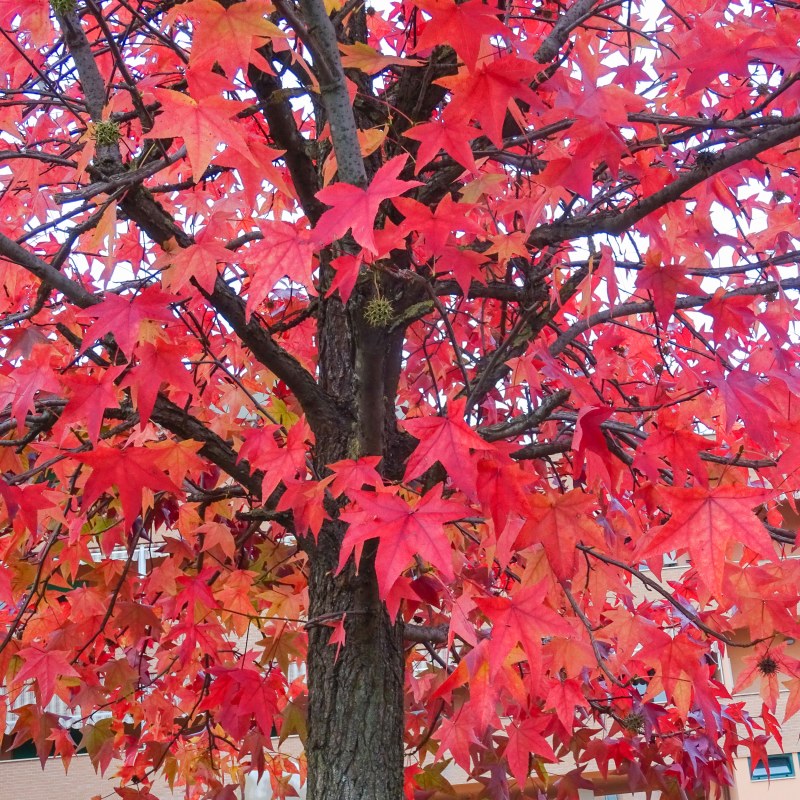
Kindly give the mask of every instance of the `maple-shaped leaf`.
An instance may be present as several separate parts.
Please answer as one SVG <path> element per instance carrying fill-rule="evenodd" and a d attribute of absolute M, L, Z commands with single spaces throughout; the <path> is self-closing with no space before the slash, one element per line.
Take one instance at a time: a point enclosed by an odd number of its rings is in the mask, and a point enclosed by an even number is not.
<path fill-rule="evenodd" d="M 64 384 L 68 391 L 68 402 L 58 422 L 58 429 L 67 431 L 71 423 L 77 422 L 81 427 L 85 426 L 91 442 L 97 442 L 106 409 L 118 407 L 116 380 L 126 367 L 123 366 L 104 370 L 93 370 L 68 376 L 64 380 Z"/>
<path fill-rule="evenodd" d="M 196 97 L 172 90 L 158 89 L 154 92 L 161 105 L 161 113 L 157 116 L 153 127 L 148 134 L 149 139 L 179 138 L 185 142 L 193 177 L 199 181 L 220 145 L 226 144 L 247 158 L 247 142 L 233 119 L 245 106 L 244 102 L 228 100 L 212 94 L 203 94 Z"/>
<path fill-rule="evenodd" d="M 662 324 L 666 325 L 674 311 L 677 294 L 702 294 L 702 290 L 698 284 L 686 275 L 687 264 L 670 262 L 663 264 L 661 253 L 657 251 L 652 250 L 647 253 L 645 260 L 645 266 L 638 275 L 636 283 L 637 289 L 651 292 L 656 313 Z"/>
<path fill-rule="evenodd" d="M 46 650 L 35 647 L 28 647 L 20 650 L 17 654 L 22 661 L 22 666 L 15 677 L 15 681 L 20 684 L 33 679 L 38 687 L 39 699 L 42 706 L 46 706 L 53 697 L 60 680 L 66 677 L 75 678 L 80 676 L 79 672 L 70 664 L 69 651 L 63 650 Z"/>
<path fill-rule="evenodd" d="M 341 518 L 349 524 L 340 551 L 339 570 L 343 569 L 351 554 L 356 550 L 356 561 L 360 558 L 361 547 L 365 541 L 374 538 L 379 540 L 376 561 L 376 570 L 381 597 L 386 597 L 394 582 L 412 562 L 416 553 L 437 568 L 446 582 L 454 578 L 451 543 L 443 527 L 445 523 L 465 517 L 469 514 L 469 508 L 455 501 L 442 499 L 440 484 L 412 506 L 392 490 L 373 492 L 353 492 L 352 497 L 357 500 L 359 510 L 347 510 Z"/>
<path fill-rule="evenodd" d="M 743 668 L 739 674 L 734 685 L 731 690 L 732 694 L 740 693 L 756 680 L 760 680 L 760 693 L 769 710 L 774 711 L 776 707 L 780 690 L 779 679 L 783 674 L 796 678 L 800 677 L 800 661 L 786 653 L 787 646 L 785 642 L 775 643 L 768 641 L 759 643 L 753 652 L 742 659 Z"/>
<path fill-rule="evenodd" d="M 167 15 L 167 19 L 183 16 L 190 18 L 195 23 L 190 62 L 194 69 L 211 68 L 215 62 L 232 78 L 240 68 L 245 70 L 251 62 L 270 72 L 271 68 L 266 60 L 255 49 L 267 40 L 277 38 L 285 38 L 286 34 L 265 17 L 269 7 L 261 0 L 247 0 L 227 6 L 212 0 L 192 0 L 175 8 Z"/>
<path fill-rule="evenodd" d="M 465 423 L 463 417 L 465 402 L 464 398 L 448 403 L 447 416 L 418 417 L 404 420 L 400 425 L 419 441 L 407 464 L 404 480 L 406 482 L 421 475 L 438 461 L 445 469 L 455 485 L 471 498 L 475 497 L 476 489 L 478 457 L 490 455 L 495 449 Z"/>
<path fill-rule="evenodd" d="M 480 235 L 484 232 L 482 227 L 469 213 L 475 210 L 475 205 L 465 202 L 457 202 L 448 194 L 439 203 L 433 212 L 424 204 L 409 198 L 400 198 L 395 201 L 395 205 L 403 214 L 405 219 L 402 225 L 403 231 L 414 231 L 423 243 L 426 255 L 441 256 L 452 243 L 455 233 Z M 481 263 L 487 259 L 475 252 Z"/>
<path fill-rule="evenodd" d="M 379 53 L 371 47 L 361 42 L 357 42 L 353 44 L 339 44 L 339 48 L 342 54 L 342 65 L 347 69 L 357 69 L 369 75 L 380 72 L 390 66 L 399 65 L 406 66 L 424 66 L 425 62 L 419 59 L 384 55 Z"/>
<path fill-rule="evenodd" d="M 169 305 L 179 299 L 176 295 L 166 293 L 155 287 L 149 287 L 133 297 L 107 293 L 102 302 L 78 314 L 78 319 L 95 319 L 86 332 L 80 352 L 84 352 L 96 342 L 109 334 L 113 335 L 116 342 L 125 355 L 130 356 L 138 339 L 142 322 L 148 320 L 174 323 L 176 318 Z"/>
<path fill-rule="evenodd" d="M 311 240 L 311 232 L 297 225 L 277 220 L 266 220 L 258 223 L 265 238 L 250 248 L 243 261 L 246 268 L 251 277 L 248 289 L 246 312 L 249 316 L 264 300 L 280 279 L 287 275 L 291 281 L 308 287 L 312 287 L 312 274 L 314 246 Z"/>
<path fill-rule="evenodd" d="M 242 665 L 233 668 L 221 667 L 212 667 L 209 671 L 213 678 L 210 690 L 198 710 L 213 710 L 216 721 L 221 725 L 237 740 L 242 740 L 250 729 L 252 719 L 263 735 L 269 736 L 272 731 L 274 719 L 278 712 L 279 693 L 284 694 L 283 678 L 277 670 L 268 670 L 265 675 L 264 670 Z"/>
<path fill-rule="evenodd" d="M 122 448 L 101 444 L 90 452 L 74 454 L 74 458 L 92 468 L 92 472 L 87 481 L 83 492 L 82 505 L 86 510 L 107 490 L 112 486 L 116 486 L 118 490 L 126 528 L 130 527 L 137 516 L 141 513 L 143 488 L 148 488 L 154 491 L 167 491 L 180 494 L 181 490 L 156 464 L 160 454 L 156 451 L 148 448 L 130 447 Z"/>
<path fill-rule="evenodd" d="M 715 341 L 721 342 L 732 333 L 738 333 L 743 340 L 747 339 L 756 320 L 756 316 L 754 312 L 755 302 L 753 296 L 739 296 L 729 297 L 724 289 L 720 286 L 714 294 L 711 300 L 702 307 L 702 313 L 711 316 L 713 320 L 712 328 Z M 783 330 L 783 324 L 779 327 Z"/>
<path fill-rule="evenodd" d="M 374 236 L 374 221 L 380 205 L 384 200 L 400 196 L 404 192 L 421 184 L 417 181 L 399 181 L 398 176 L 405 166 L 408 156 L 402 155 L 387 161 L 375 174 L 369 186 L 365 189 L 342 182 L 326 187 L 317 193 L 318 199 L 331 207 L 319 218 L 313 233 L 313 238 L 317 245 L 328 244 L 341 237 L 350 229 L 356 241 L 366 249 L 374 254 L 378 253 Z"/>
<path fill-rule="evenodd" d="M 496 9 L 478 0 L 470 0 L 464 3 L 459 3 L 454 0 L 414 0 L 414 5 L 423 10 L 430 18 L 425 23 L 416 45 L 415 52 L 425 52 L 446 41 L 464 61 L 469 69 L 473 70 L 478 60 L 482 40 L 486 37 L 497 36 L 509 36 L 509 30 L 499 19 Z"/>
<path fill-rule="evenodd" d="M 473 173 L 478 172 L 470 142 L 480 135 L 481 131 L 457 119 L 451 119 L 448 114 L 436 121 L 418 124 L 403 134 L 407 138 L 420 142 L 415 164 L 416 175 L 443 150 L 445 152 Z"/>
<path fill-rule="evenodd" d="M 771 497 L 771 493 L 762 489 L 739 485 L 724 485 L 715 487 L 702 486 L 684 487 L 659 487 L 660 504 L 672 513 L 669 521 L 644 540 L 637 555 L 644 559 L 671 551 L 687 549 L 700 578 L 711 591 L 721 592 L 726 565 L 734 546 L 745 546 L 760 556 L 769 559 L 776 557 L 774 545 L 764 525 L 754 512 L 755 508 Z"/>
<path fill-rule="evenodd" d="M 68 770 L 73 755 L 75 754 L 77 747 L 72 735 L 72 731 L 59 726 L 54 726 L 48 735 L 48 739 L 52 741 L 54 746 L 54 756 L 61 758 L 65 771 Z M 43 762 L 43 769 L 46 762 Z"/>
<path fill-rule="evenodd" d="M 570 579 L 574 575 L 578 553 L 575 546 L 579 541 L 599 546 L 603 546 L 603 535 L 594 517 L 597 506 L 597 498 L 578 489 L 574 489 L 562 494 L 550 490 L 532 495 L 529 499 L 526 517 L 526 524 L 520 534 L 516 547 L 526 547 L 536 542 L 541 542 L 554 573 L 560 579 Z"/>
<path fill-rule="evenodd" d="M 505 564 L 511 556 L 521 527 L 524 523 L 523 515 L 527 504 L 528 495 L 526 488 L 530 478 L 515 464 L 502 463 L 495 459 L 482 459 L 478 461 L 477 495 L 485 514 L 492 519 L 494 530 L 494 542 L 487 536 L 486 546 L 495 545 L 494 558 Z"/>
<path fill-rule="evenodd" d="M 360 274 L 364 259 L 364 253 L 360 252 L 357 256 L 346 254 L 332 259 L 330 265 L 335 272 L 333 279 L 325 297 L 329 297 L 338 292 L 343 303 L 347 303 L 351 295 Z"/>
<path fill-rule="evenodd" d="M 125 630 L 128 635 L 135 643 L 139 643 L 146 636 L 157 636 L 162 630 L 161 621 L 154 608 L 141 602 L 122 601 L 117 602 L 115 607 L 114 624 L 120 630 Z"/>
<path fill-rule="evenodd" d="M 463 295 L 468 296 L 472 282 L 486 283 L 481 267 L 487 263 L 484 255 L 470 248 L 466 247 L 447 245 L 443 249 L 436 263 L 438 273 L 451 273 L 459 286 Z"/>
<path fill-rule="evenodd" d="M 800 677 L 793 677 L 786 681 L 783 681 L 782 684 L 789 693 L 786 704 L 784 714 L 784 723 L 795 715 L 800 709 Z"/>
<path fill-rule="evenodd" d="M 304 477 L 306 472 L 307 442 L 311 435 L 307 424 L 300 422 L 290 428 L 282 445 L 276 437 L 278 426 L 268 425 L 243 432 L 245 441 L 239 452 L 239 460 L 248 460 L 251 465 L 264 471 L 262 486 L 262 498 L 268 498 L 282 480 L 295 480 L 298 476 Z"/>
<path fill-rule="evenodd" d="M 730 431 L 738 418 L 743 422 L 748 436 L 767 451 L 771 451 L 774 447 L 776 430 L 766 410 L 775 411 L 775 405 L 768 390 L 770 386 L 763 377 L 741 365 L 727 372 L 722 369 L 721 365 L 715 363 L 713 374 L 715 383 L 724 402 L 725 410 L 725 430 Z"/>
<path fill-rule="evenodd" d="M 713 448 L 713 442 L 695 432 L 676 415 L 662 412 L 658 417 L 658 427 L 652 431 L 637 450 L 634 459 L 634 466 L 649 477 L 651 481 L 657 481 L 663 468 L 668 464 L 672 469 L 676 485 L 683 485 L 685 476 L 692 475 L 697 482 L 706 482 L 706 471 L 700 458 L 700 453 Z"/>
<path fill-rule="evenodd" d="M 115 737 L 112 728 L 112 718 L 107 718 L 82 726 L 80 748 L 85 750 L 94 768 L 102 775 L 108 768 L 115 753 L 114 741 Z"/>
<path fill-rule="evenodd" d="M 137 347 L 135 351 L 137 365 L 126 373 L 121 386 L 131 388 L 140 419 L 143 425 L 149 421 L 160 389 L 165 383 L 172 391 L 177 390 L 185 392 L 190 397 L 198 391 L 185 364 L 186 351 L 185 346 L 173 343 L 166 339 L 157 339 L 153 342 L 147 342 Z"/>
<path fill-rule="evenodd" d="M 528 85 L 536 73 L 531 64 L 514 56 L 504 56 L 481 62 L 474 71 L 460 70 L 457 75 L 441 78 L 435 81 L 454 92 L 448 111 L 454 118 L 464 121 L 475 118 L 480 124 L 482 129 L 496 147 L 502 147 L 503 142 L 502 129 L 508 113 L 518 110 L 515 100 L 520 99 L 533 106 L 539 101 Z"/>
<path fill-rule="evenodd" d="M 294 525 L 298 533 L 309 531 L 317 538 L 322 525 L 327 516 L 324 503 L 328 484 L 333 480 L 333 476 L 329 476 L 319 481 L 289 478 L 284 476 L 283 482 L 285 489 L 277 506 L 277 510 L 292 510 Z"/>
<path fill-rule="evenodd" d="M 510 721 L 506 727 L 508 739 L 504 752 L 504 756 L 511 772 L 519 787 L 525 787 L 530 769 L 530 759 L 531 755 L 553 762 L 558 760 L 551 746 L 543 737 L 543 731 L 549 721 L 546 717 L 529 717 L 518 723 Z"/>
<path fill-rule="evenodd" d="M 10 29 L 13 21 L 18 20 L 19 29 L 28 33 L 33 46 L 37 49 L 44 47 L 51 40 L 53 27 L 51 21 L 52 6 L 45 0 L 26 0 L 22 2 L 15 0 L 0 0 L 0 19 L 6 29 Z"/>
<path fill-rule="evenodd" d="M 449 751 L 452 755 L 455 763 L 468 773 L 470 768 L 470 752 L 472 748 L 480 745 L 480 741 L 476 735 L 474 721 L 469 710 L 468 706 L 464 705 L 455 712 L 444 719 L 437 732 L 439 743 L 439 752 L 443 753 Z"/>
<path fill-rule="evenodd" d="M 14 416 L 21 425 L 27 414 L 33 411 L 36 393 L 59 394 L 62 389 L 51 364 L 52 356 L 50 349 L 43 345 L 35 345 L 30 356 L 8 376 L 0 375 L 0 403 L 4 407 L 10 403 Z"/>
<path fill-rule="evenodd" d="M 168 440 L 152 444 L 149 448 L 157 454 L 154 460 L 154 464 L 165 472 L 176 485 L 180 485 L 188 473 L 199 474 L 207 467 L 207 463 L 198 453 L 203 447 L 202 443 L 190 439 L 178 440 Z"/>
<path fill-rule="evenodd" d="M 347 615 L 346 611 L 337 622 L 326 623 L 332 630 L 328 640 L 328 646 L 336 646 L 336 651 L 334 659 L 338 660 L 342 648 L 346 642 L 346 631 L 345 624 Z"/>
<path fill-rule="evenodd" d="M 792 612 L 798 601 L 798 570 L 792 570 L 795 579 L 791 580 L 780 566 L 774 563 L 762 565 L 748 564 L 743 566 L 728 564 L 726 569 L 725 586 L 725 596 L 733 608 L 731 613 L 737 627 L 746 626 L 753 639 L 769 638 L 777 631 L 793 637 L 800 637 L 800 623 Z"/>
<path fill-rule="evenodd" d="M 367 486 L 376 487 L 382 485 L 382 479 L 376 469 L 381 460 L 381 456 L 365 456 L 357 459 L 347 459 L 329 464 L 328 468 L 336 475 L 331 484 L 331 493 L 336 497 L 352 490 L 360 490 Z"/>
<path fill-rule="evenodd" d="M 547 695 L 545 702 L 545 708 L 554 710 L 560 722 L 567 732 L 571 733 L 574 726 L 576 708 L 585 708 L 589 705 L 582 687 L 582 682 L 575 679 L 564 678 L 554 681 Z"/>
<path fill-rule="evenodd" d="M 613 413 L 613 409 L 606 406 L 595 406 L 587 405 L 582 407 L 576 420 L 575 433 L 573 437 L 572 448 L 575 453 L 573 468 L 573 476 L 578 477 L 584 465 L 586 451 L 594 452 L 604 458 L 608 455 L 608 447 L 605 437 L 601 428 L 601 424 L 609 419 Z"/>
<path fill-rule="evenodd" d="M 491 648 L 489 652 L 489 663 L 493 673 L 497 671 L 508 654 L 517 643 L 521 644 L 530 662 L 532 674 L 538 676 L 540 672 L 542 641 L 545 636 L 570 636 L 573 632 L 572 627 L 554 611 L 544 604 L 548 585 L 543 582 L 521 588 L 510 597 L 476 598 L 475 603 L 492 623 Z"/>
<path fill-rule="evenodd" d="M 222 617 L 229 620 L 232 628 L 239 636 L 244 636 L 251 623 L 251 618 L 255 612 L 252 589 L 256 573 L 251 571 L 238 569 L 230 572 L 226 575 L 224 583 L 218 587 L 214 595 L 223 607 Z"/>
<path fill-rule="evenodd" d="M 669 639 L 656 651 L 646 653 L 650 659 L 657 665 L 648 685 L 645 699 L 654 697 L 662 691 L 666 691 L 668 698 L 674 702 L 680 714 L 684 717 L 688 716 L 693 701 L 700 694 L 704 694 L 704 684 L 707 685 L 708 667 L 704 657 L 704 648 L 697 643 L 689 640 L 684 636 Z"/>
<path fill-rule="evenodd" d="M 213 291 L 218 272 L 218 265 L 230 263 L 236 260 L 236 255 L 219 241 L 207 226 L 195 238 L 195 242 L 186 248 L 171 248 L 160 257 L 159 264 L 167 260 L 169 267 L 163 274 L 164 285 L 177 292 L 194 279 L 203 290 L 209 293 Z"/>

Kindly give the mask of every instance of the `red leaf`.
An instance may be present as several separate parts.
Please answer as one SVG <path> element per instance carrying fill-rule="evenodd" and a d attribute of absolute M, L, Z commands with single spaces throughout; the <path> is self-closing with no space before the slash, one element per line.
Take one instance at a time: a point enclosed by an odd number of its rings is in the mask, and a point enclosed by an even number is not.
<path fill-rule="evenodd" d="M 510 722 L 506 728 L 508 739 L 504 753 L 509 769 L 520 787 L 525 787 L 529 773 L 529 764 L 531 755 L 553 762 L 558 760 L 552 748 L 541 734 L 549 720 L 543 717 L 535 718 L 529 717 L 517 724 Z"/>
<path fill-rule="evenodd" d="M 444 523 L 469 515 L 469 509 L 459 503 L 442 499 L 440 486 L 422 497 L 413 507 L 392 491 L 352 493 L 360 509 L 345 512 L 342 517 L 349 525 L 341 547 L 339 565 L 340 572 L 355 549 L 357 561 L 363 543 L 373 537 L 379 540 L 376 562 L 376 569 L 381 596 L 385 597 L 395 581 L 409 565 L 416 553 L 438 568 L 444 580 L 452 580 L 454 576 L 451 544 L 443 528 Z"/>
<path fill-rule="evenodd" d="M 509 31 L 500 21 L 494 8 L 484 4 L 479 0 L 470 0 L 464 3 L 458 3 L 453 0 L 414 0 L 414 4 L 430 15 L 431 19 L 426 21 L 418 40 L 414 52 L 418 53 L 428 51 L 446 40 L 464 61 L 471 71 L 475 68 L 482 40 L 491 36 L 508 36 Z"/>
<path fill-rule="evenodd" d="M 763 523 L 755 516 L 754 509 L 770 496 L 765 490 L 738 485 L 712 487 L 697 486 L 689 488 L 675 487 L 664 487 L 659 490 L 665 507 L 671 509 L 672 515 L 669 521 L 643 542 L 638 555 L 644 559 L 670 551 L 687 549 L 700 578 L 710 590 L 719 593 L 722 588 L 725 567 L 734 546 L 743 545 L 762 557 L 773 559 L 775 555 L 774 545 Z"/>
<path fill-rule="evenodd" d="M 46 706 L 52 698 L 61 679 L 67 677 L 81 677 L 79 673 L 70 663 L 69 657 L 70 653 L 66 650 L 43 650 L 36 647 L 28 647 L 20 650 L 17 655 L 22 659 L 23 663 L 21 668 L 15 677 L 15 681 L 20 684 L 31 679 L 35 681 L 39 691 L 39 701 L 42 706 Z"/>
<path fill-rule="evenodd" d="M 176 318 L 169 305 L 178 300 L 177 296 L 165 293 L 155 287 L 151 287 L 132 297 L 107 293 L 103 301 L 82 312 L 78 315 L 80 319 L 90 318 L 96 320 L 84 334 L 84 341 L 80 352 L 84 352 L 107 334 L 111 334 L 123 352 L 130 357 L 139 335 L 141 325 L 144 320 L 162 321 L 175 324 Z"/>
<path fill-rule="evenodd" d="M 243 102 L 227 100 L 201 91 L 195 86 L 194 97 L 175 91 L 163 89 L 155 89 L 155 94 L 161 105 L 161 111 L 148 135 L 151 139 L 165 139 L 178 138 L 184 140 L 194 179 L 199 180 L 222 143 L 232 148 L 247 159 L 247 143 L 233 119 L 245 106 Z M 190 75 L 190 88 L 193 86 Z"/>
<path fill-rule="evenodd" d="M 132 447 L 121 448 L 100 444 L 91 452 L 75 454 L 74 458 L 91 467 L 92 472 L 84 488 L 82 502 L 83 508 L 87 508 L 112 486 L 117 485 L 126 528 L 129 528 L 142 509 L 142 494 L 144 487 L 156 491 L 167 491 L 180 494 L 181 490 L 156 464 L 160 454 L 152 449 Z"/>
<path fill-rule="evenodd" d="M 332 207 L 321 216 L 313 232 L 313 239 L 317 245 L 328 244 L 343 236 L 350 228 L 356 241 L 373 254 L 378 252 L 374 238 L 374 220 L 381 202 L 390 198 L 397 197 L 412 188 L 421 185 L 418 181 L 401 181 L 396 178 L 403 169 L 407 160 L 407 155 L 395 157 L 382 166 L 376 173 L 366 190 L 346 183 L 338 183 L 323 189 L 316 194 L 319 200 Z"/>
<path fill-rule="evenodd" d="M 421 475 L 438 461 L 445 469 L 455 484 L 470 498 L 475 497 L 476 489 L 478 454 L 490 454 L 494 449 L 463 421 L 464 399 L 448 403 L 447 417 L 435 416 L 406 419 L 400 424 L 420 442 L 407 462 L 404 478 L 406 482 Z"/>

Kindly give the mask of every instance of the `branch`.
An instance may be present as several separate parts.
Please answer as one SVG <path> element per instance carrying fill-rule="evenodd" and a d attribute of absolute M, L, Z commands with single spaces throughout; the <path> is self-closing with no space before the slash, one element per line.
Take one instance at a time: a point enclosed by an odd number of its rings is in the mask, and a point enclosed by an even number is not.
<path fill-rule="evenodd" d="M 313 429 L 317 432 L 323 428 L 339 428 L 347 413 L 336 405 L 320 387 L 312 375 L 300 363 L 297 359 L 277 344 L 253 315 L 247 320 L 244 301 L 233 293 L 219 276 L 211 294 L 196 286 L 207 300 L 224 318 L 257 359 L 278 377 L 285 382 L 298 399 Z"/>
<path fill-rule="evenodd" d="M 580 543 L 575 545 L 577 549 L 609 565 L 614 566 L 630 573 L 646 586 L 660 595 L 672 605 L 680 614 L 693 623 L 696 627 L 707 635 L 722 642 L 730 647 L 749 648 L 766 639 L 763 638 L 746 642 L 738 642 L 715 630 L 703 622 L 693 610 L 676 599 L 654 579 L 644 574 L 639 569 L 612 557 L 599 552 L 592 547 Z"/>
<path fill-rule="evenodd" d="M 248 78 L 261 106 L 269 127 L 269 134 L 277 145 L 285 151 L 284 159 L 291 176 L 294 187 L 304 211 L 312 224 L 316 223 L 325 206 L 316 197 L 316 191 L 320 188 L 319 177 L 313 160 L 306 151 L 309 142 L 300 133 L 297 127 L 290 102 L 282 93 L 280 81 L 250 63 L 248 67 Z M 268 60 L 273 54 L 269 46 L 263 46 L 257 51 Z"/>
<path fill-rule="evenodd" d="M 358 186 L 365 187 L 368 181 L 357 133 L 358 129 L 353 112 L 340 57 L 336 31 L 328 16 L 323 0 L 300 0 L 300 4 L 307 27 L 304 40 L 309 49 L 320 72 L 320 95 L 329 120 L 340 180 Z M 277 7 L 293 25 L 297 27 L 296 16 L 288 7 L 291 0 L 279 0 Z M 303 37 L 302 25 L 300 30 L 295 29 L 299 36 Z"/>
<path fill-rule="evenodd" d="M 101 302 L 101 298 L 96 296 L 37 256 L 24 248 L 0 232 L 0 255 L 27 270 L 44 283 L 60 292 L 70 301 L 80 308 L 86 308 Z"/>
<path fill-rule="evenodd" d="M 152 414 L 152 420 L 181 439 L 190 439 L 204 444 L 198 453 L 217 465 L 232 478 L 248 489 L 253 495 L 261 497 L 261 475 L 251 472 L 249 465 L 246 461 L 239 461 L 236 453 L 231 446 L 199 420 L 159 393 Z"/>
<path fill-rule="evenodd" d="M 800 136 L 800 117 L 776 118 L 773 128 L 742 143 L 731 147 L 715 155 L 714 161 L 709 165 L 696 166 L 660 190 L 644 198 L 621 213 L 607 212 L 572 220 L 565 220 L 541 225 L 532 231 L 528 243 L 533 247 L 540 248 L 570 240 L 602 233 L 620 235 L 649 214 L 678 199 L 686 192 L 704 182 L 710 177 L 744 161 L 750 160 L 770 149 Z"/>
<path fill-rule="evenodd" d="M 567 11 L 560 16 L 556 24 L 534 54 L 534 59 L 541 64 L 545 64 L 556 58 L 561 48 L 566 42 L 571 32 L 591 14 L 591 9 L 597 0 L 577 0 Z"/>
<path fill-rule="evenodd" d="M 654 312 L 654 301 L 631 301 L 595 313 L 573 325 L 559 336 L 549 349 L 550 354 L 554 356 L 563 353 L 567 346 L 582 333 L 597 325 L 621 317 Z M 742 296 L 764 296 L 781 290 L 800 289 L 800 277 L 785 280 L 751 284 L 725 293 L 723 299 Z M 676 299 L 675 309 L 680 310 L 699 307 L 713 300 L 713 295 L 691 295 Z"/>
<path fill-rule="evenodd" d="M 97 66 L 91 50 L 91 46 L 82 28 L 80 19 L 74 8 L 63 12 L 55 12 L 64 37 L 64 42 L 77 68 L 79 79 L 85 95 L 86 105 L 92 120 L 96 122 L 101 121 L 103 109 L 106 103 L 106 85 Z"/>
<path fill-rule="evenodd" d="M 449 626 L 445 624 L 436 626 L 411 624 L 407 622 L 404 626 L 404 639 L 409 642 L 424 644 L 448 644 Z"/>
<path fill-rule="evenodd" d="M 567 389 L 560 389 L 543 399 L 539 406 L 528 414 L 510 418 L 504 422 L 478 428 L 478 432 L 487 442 L 493 442 L 522 434 L 541 424 L 556 408 L 564 403 L 569 398 L 571 391 Z"/>
<path fill-rule="evenodd" d="M 71 192 L 58 193 L 53 196 L 55 202 L 61 204 L 90 199 L 101 193 L 107 193 L 124 186 L 129 186 L 140 182 L 154 175 L 164 168 L 179 161 L 187 154 L 185 144 L 169 157 L 152 162 L 136 170 L 131 170 L 102 181 L 98 181 Z"/>
<path fill-rule="evenodd" d="M 257 359 L 284 381 L 296 395 L 303 406 L 312 427 L 340 422 L 341 413 L 320 389 L 313 378 L 294 357 L 275 343 L 263 327 L 255 319 L 246 320 L 244 304 L 219 277 L 212 294 L 202 292 L 205 297 L 233 328 Z M 183 247 L 192 245 L 192 237 L 185 233 L 145 188 L 137 186 L 127 193 L 120 205 L 123 211 L 154 241 L 162 245 L 172 237 Z M 64 19 L 65 41 L 76 64 L 81 81 L 87 94 L 87 104 L 93 119 L 100 119 L 105 101 L 105 87 L 76 13 L 72 11 L 58 19 Z M 333 45 L 341 80 L 341 88 L 347 101 L 346 109 L 355 128 L 334 33 L 320 0 L 308 0 L 311 6 L 321 10 L 328 27 L 333 34 Z M 124 171 L 118 148 L 104 148 L 106 163 L 110 161 L 113 175 Z M 358 149 L 359 163 L 365 180 L 363 162 Z M 92 296 L 88 292 L 83 299 L 86 304 Z M 42 272 L 43 262 L 34 266 Z M 327 47 L 329 43 L 323 36 L 323 43 Z M 343 158 L 339 157 L 340 172 Z M 357 139 L 353 133 L 357 149 Z M 76 301 L 64 291 L 65 295 Z"/>

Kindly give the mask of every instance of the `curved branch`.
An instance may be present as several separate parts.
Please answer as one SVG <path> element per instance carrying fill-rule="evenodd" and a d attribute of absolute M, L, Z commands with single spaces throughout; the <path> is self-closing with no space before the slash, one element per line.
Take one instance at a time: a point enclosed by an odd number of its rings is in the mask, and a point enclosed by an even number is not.
<path fill-rule="evenodd" d="M 48 263 L 24 248 L 0 232 L 0 255 L 22 267 L 39 279 L 45 284 L 60 292 L 71 302 L 81 308 L 87 308 L 101 302 L 101 298 L 91 293 L 82 286 L 54 268 Z"/>
<path fill-rule="evenodd" d="M 597 325 L 622 317 L 654 312 L 655 306 L 653 301 L 631 301 L 593 314 L 583 320 L 577 322 L 559 336 L 549 349 L 550 354 L 554 356 L 563 353 L 567 346 L 582 333 Z M 792 278 L 779 281 L 772 281 L 764 283 L 757 283 L 729 291 L 724 295 L 723 299 L 745 296 L 763 296 L 782 290 L 800 290 L 800 278 Z M 714 295 L 691 295 L 676 299 L 675 310 L 696 308 L 712 301 Z"/>
<path fill-rule="evenodd" d="M 577 219 L 558 221 L 541 225 L 532 231 L 528 241 L 531 246 L 540 248 L 570 240 L 602 233 L 619 236 L 645 217 L 680 197 L 712 176 L 742 162 L 749 160 L 774 147 L 800 137 L 800 117 L 776 118 L 771 129 L 718 153 L 710 165 L 699 165 L 680 176 L 663 188 L 644 198 L 623 212 L 607 212 Z"/>
<path fill-rule="evenodd" d="M 534 54 L 534 59 L 542 65 L 555 59 L 571 33 L 581 22 L 591 15 L 591 11 L 597 0 L 578 0 L 564 13 L 560 15 L 555 25 Z"/>
<path fill-rule="evenodd" d="M 339 179 L 344 182 L 363 187 L 367 184 L 367 175 L 357 134 L 358 130 L 351 104 L 339 51 L 337 34 L 322 0 L 299 0 L 307 28 L 306 32 L 294 19 L 294 13 L 290 13 L 286 2 L 279 0 L 277 7 L 294 27 L 311 51 L 320 74 L 320 94 L 329 120 L 334 149 L 337 161 Z"/>

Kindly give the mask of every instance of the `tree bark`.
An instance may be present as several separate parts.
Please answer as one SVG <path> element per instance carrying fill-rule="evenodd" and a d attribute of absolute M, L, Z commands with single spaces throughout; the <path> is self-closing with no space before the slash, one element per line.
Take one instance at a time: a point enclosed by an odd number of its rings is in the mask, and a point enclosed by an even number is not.
<path fill-rule="evenodd" d="M 351 561 L 339 576 L 334 575 L 343 527 L 342 523 L 332 522 L 324 526 L 310 562 L 309 590 L 311 619 L 308 648 L 309 722 L 307 750 L 309 800 L 401 800 L 403 793 L 403 763 L 404 661 L 402 627 L 391 620 L 379 599 L 372 555 L 366 549 L 357 573 Z M 317 618 L 336 620 L 345 612 L 346 642 L 337 655 L 337 646 L 329 644 L 331 628 Z"/>
<path fill-rule="evenodd" d="M 340 549 L 347 525 L 336 518 L 339 510 L 335 498 L 328 498 L 327 509 L 332 519 L 324 523 L 317 542 L 306 541 L 309 560 L 308 688 L 309 692 L 307 756 L 308 772 L 308 800 L 403 800 L 404 674 L 403 626 L 390 618 L 379 595 L 375 567 L 376 539 L 366 543 L 357 568 L 352 559 L 337 575 Z M 347 307 L 335 296 L 321 300 L 318 318 L 320 388 L 342 408 L 339 426 L 318 426 L 315 432 L 315 468 L 320 475 L 336 460 L 364 455 L 381 455 L 383 475 L 401 474 L 410 448 L 396 429 L 394 404 L 402 357 L 403 331 L 370 328 L 363 321 L 363 307 L 374 290 L 372 280 L 356 287 Z M 343 618 L 346 637 L 343 646 L 330 645 L 331 626 Z M 328 265 L 321 265 L 323 285 L 332 278 Z M 395 287 L 383 287 L 390 295 Z"/>

